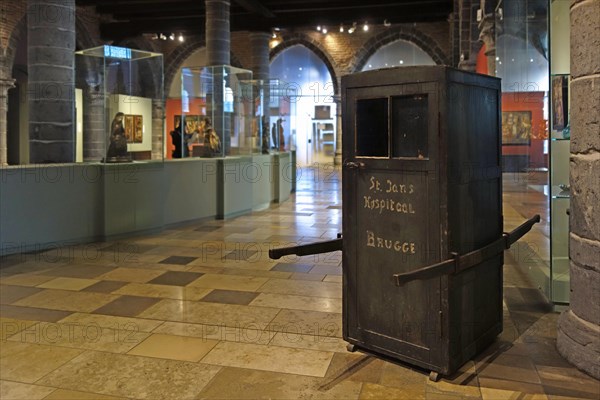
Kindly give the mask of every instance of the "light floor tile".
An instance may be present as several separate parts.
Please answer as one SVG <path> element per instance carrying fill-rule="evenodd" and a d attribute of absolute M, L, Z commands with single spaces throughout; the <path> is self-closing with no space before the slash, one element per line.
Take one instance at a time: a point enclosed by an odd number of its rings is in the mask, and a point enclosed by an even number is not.
<path fill-rule="evenodd" d="M 256 329 L 262 329 L 272 321 L 280 309 L 263 307 L 255 307 L 225 304 L 196 302 L 173 300 L 161 300 L 161 301 L 140 314 L 139 317 L 167 321 L 194 323 L 213 325 L 218 325 Z"/>
<path fill-rule="evenodd" d="M 1 380 L 0 383 L 0 399 L 5 400 L 37 400 L 47 398 L 45 397 L 56 390 L 55 388 L 21 383 Z"/>
<path fill-rule="evenodd" d="M 54 276 L 48 276 L 32 274 L 19 274 L 0 278 L 0 282 L 1 284 L 21 286 L 28 286 L 32 287 L 54 279 Z"/>
<path fill-rule="evenodd" d="M 38 288 L 55 289 L 70 290 L 77 291 L 81 290 L 98 282 L 98 280 L 91 279 L 71 278 L 67 278 L 59 277 L 43 283 L 37 286 Z"/>
<path fill-rule="evenodd" d="M 133 355 L 170 359 L 184 361 L 196 362 L 201 360 L 219 341 L 185 336 L 177 336 L 161 334 L 152 334 L 152 335 L 127 353 Z"/>
<path fill-rule="evenodd" d="M 340 284 L 329 282 L 318 282 L 294 280 L 271 279 L 261 287 L 259 291 L 265 293 L 270 293 L 305 296 L 319 297 L 334 298 L 341 299 L 342 295 L 342 289 Z"/>
<path fill-rule="evenodd" d="M 21 320 L 9 318 L 0 318 L 0 340 L 3 341 L 12 336 L 20 332 L 29 328 L 38 323 L 35 321 L 31 321 Z"/>
<path fill-rule="evenodd" d="M 338 313 L 342 313 L 342 301 L 339 299 L 289 295 L 268 293 L 261 293 L 258 297 L 251 302 L 250 305 L 255 306 L 274 307 L 278 307 L 286 309 L 291 309 Z"/>
<path fill-rule="evenodd" d="M 0 352 L 0 379 L 28 383 L 33 383 L 57 368 L 66 363 L 78 355 L 81 354 L 82 350 L 15 342 L 6 341 L 1 343 Z M 50 382 L 42 385 L 51 386 Z"/>
<path fill-rule="evenodd" d="M 300 399 L 354 400 L 358 398 L 361 387 L 361 382 L 353 382 L 345 380 L 330 386 L 325 386 L 322 378 L 295 375 L 284 373 L 225 367 L 201 393 L 200 398 L 205 399 L 236 399 L 245 400 L 268 399 L 279 399 L 283 400 Z"/>
<path fill-rule="evenodd" d="M 364 383 L 360 394 L 359 399 L 364 400 L 379 400 L 383 399 L 406 400 L 413 400 L 426 399 L 425 390 L 412 390 L 402 389 L 371 383 Z"/>
<path fill-rule="evenodd" d="M 125 286 L 113 292 L 115 294 L 137 296 L 183 300 L 198 300 L 208 294 L 212 290 L 198 287 L 186 287 L 167 285 L 151 284 L 147 283 L 143 284 L 137 283 L 130 283 Z"/>
<path fill-rule="evenodd" d="M 226 275 L 214 274 L 205 274 L 191 283 L 190 286 L 195 287 L 214 289 L 248 291 L 255 291 L 269 280 L 266 278 L 247 276 Z"/>
<path fill-rule="evenodd" d="M 120 281 L 141 283 L 145 283 L 155 278 L 164 273 L 164 271 L 156 270 L 147 270 L 139 268 L 117 268 L 100 276 L 99 275 L 98 279 L 105 280 Z"/>
<path fill-rule="evenodd" d="M 202 359 L 203 363 L 225 366 L 244 368 L 309 376 L 324 377 L 333 356 L 333 352 L 328 352 L 260 345 L 243 343 L 221 342 Z"/>
<path fill-rule="evenodd" d="M 81 391 L 120 397 L 140 399 L 158 399 L 171 400 L 194 399 L 206 385 L 219 371 L 219 367 L 194 363 L 145 357 L 88 351 L 82 354 L 67 364 L 55 370 L 38 382 L 38 384 L 51 384 L 62 389 Z"/>
<path fill-rule="evenodd" d="M 148 337 L 149 333 L 139 332 L 132 327 L 132 329 L 118 330 L 102 328 L 98 325 L 89 324 L 61 323 L 52 323 L 42 322 L 10 337 L 8 340 L 15 342 L 64 347 L 120 353 L 125 353 L 137 345 Z"/>
<path fill-rule="evenodd" d="M 303 335 L 295 333 L 285 332 L 277 332 L 269 343 L 271 345 L 285 347 L 300 348 L 304 349 L 326 351 L 342 353 L 347 353 L 347 342 L 339 338 L 335 337 L 312 335 Z"/>
<path fill-rule="evenodd" d="M 15 302 L 14 305 L 18 306 L 33 307 L 57 310 L 84 312 L 90 312 L 116 299 L 118 296 L 102 293 L 76 292 L 64 290 L 45 289 L 41 292 Z"/>
<path fill-rule="evenodd" d="M 68 390 L 58 389 L 48 396 L 43 399 L 46 400 L 120 400 L 124 398 L 110 396 L 93 393 L 84 392 Z"/>
<path fill-rule="evenodd" d="M 226 341 L 246 343 L 262 344 L 265 345 L 269 343 L 276 333 L 268 330 L 264 330 L 252 329 L 248 327 L 229 327 L 221 325 L 189 324 L 174 322 L 165 322 L 152 332 L 173 335 L 196 337 L 206 340 Z M 296 346 L 287 346 L 291 348 Z"/>
<path fill-rule="evenodd" d="M 507 390 L 496 389 L 481 387 L 481 394 L 482 400 L 544 400 L 548 400 L 548 397 L 544 394 L 532 394 Z"/>
<path fill-rule="evenodd" d="M 147 319 L 105 315 L 97 314 L 74 313 L 59 321 L 62 323 L 69 324 L 74 324 L 84 326 L 97 326 L 108 329 L 141 332 L 150 332 L 162 323 L 162 321 Z"/>
<path fill-rule="evenodd" d="M 342 334 L 342 319 L 341 314 L 311 311 L 283 309 L 269 325 L 268 329 L 280 332 L 284 332 L 294 334 L 312 335 L 328 337 L 336 337 L 340 338 Z"/>

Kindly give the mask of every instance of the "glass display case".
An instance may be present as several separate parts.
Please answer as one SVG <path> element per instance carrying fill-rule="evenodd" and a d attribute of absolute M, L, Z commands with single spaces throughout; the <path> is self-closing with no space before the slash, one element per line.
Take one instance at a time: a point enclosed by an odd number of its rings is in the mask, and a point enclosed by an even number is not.
<path fill-rule="evenodd" d="M 549 109 L 550 119 L 550 150 L 549 154 L 550 174 L 550 263 L 551 301 L 556 305 L 565 305 L 569 303 L 570 286 L 569 261 L 569 217 L 568 212 L 570 205 L 569 165 L 570 153 L 569 89 L 570 81 L 570 2 L 552 1 L 550 5 L 550 36 L 551 40 Z"/>
<path fill-rule="evenodd" d="M 570 131 L 568 107 L 568 93 L 569 75 L 563 74 L 551 75 L 551 123 L 550 160 L 550 179 L 551 197 L 550 201 L 551 275 L 551 301 L 557 304 L 567 304 L 569 300 L 569 219 L 568 212 L 570 204 L 569 166 L 570 148 Z"/>
<path fill-rule="evenodd" d="M 256 104 L 255 85 L 243 83 L 252 81 L 252 71 L 228 66 L 218 66 L 196 67 L 183 68 L 181 76 L 181 114 L 171 116 L 174 120 L 174 128 L 170 133 L 174 148 L 172 158 L 190 157 L 222 157 L 234 155 L 245 155 L 260 151 L 260 142 L 254 139 L 256 134 L 255 120 L 258 112 Z"/>
<path fill-rule="evenodd" d="M 162 160 L 164 155 L 163 141 L 164 121 L 162 110 L 164 106 L 163 83 L 163 54 L 120 47 L 106 45 L 76 52 L 76 85 L 77 161 L 126 162 L 137 160 Z"/>

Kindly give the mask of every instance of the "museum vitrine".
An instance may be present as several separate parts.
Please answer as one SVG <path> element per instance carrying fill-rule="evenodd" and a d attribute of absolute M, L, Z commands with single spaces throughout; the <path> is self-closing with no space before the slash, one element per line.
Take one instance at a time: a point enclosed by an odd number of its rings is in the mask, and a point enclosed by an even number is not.
<path fill-rule="evenodd" d="M 135 160 L 163 160 L 163 146 L 164 119 L 162 114 L 163 102 L 163 54 L 120 47 L 106 45 L 76 52 L 76 109 L 77 131 L 77 161 L 128 162 Z"/>
<path fill-rule="evenodd" d="M 251 154 L 260 150 L 259 142 L 253 139 L 258 133 L 253 124 L 256 117 L 254 85 L 242 83 L 252 81 L 252 71 L 224 65 L 219 66 L 193 67 L 183 68 L 181 72 L 181 102 L 180 113 L 172 115 L 167 114 L 167 118 L 173 118 L 173 129 L 169 133 L 174 146 L 172 157 L 222 157 L 234 155 Z"/>

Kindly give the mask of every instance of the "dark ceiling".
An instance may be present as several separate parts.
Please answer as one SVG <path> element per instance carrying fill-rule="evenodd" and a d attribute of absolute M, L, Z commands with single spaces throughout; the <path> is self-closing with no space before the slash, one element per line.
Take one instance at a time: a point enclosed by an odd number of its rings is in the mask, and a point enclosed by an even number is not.
<path fill-rule="evenodd" d="M 452 0 L 263 0 L 231 0 L 231 31 L 268 31 L 276 27 L 284 29 L 305 26 L 325 25 L 337 28 L 340 24 L 363 23 L 383 23 L 386 18 L 391 23 L 446 21 L 452 10 Z M 103 24 L 101 29 L 104 40 L 118 40 L 146 33 L 171 32 L 189 34 L 204 33 L 205 19 L 205 0 L 76 0 L 78 5 L 95 6 L 98 13 L 107 14 L 115 21 Z"/>

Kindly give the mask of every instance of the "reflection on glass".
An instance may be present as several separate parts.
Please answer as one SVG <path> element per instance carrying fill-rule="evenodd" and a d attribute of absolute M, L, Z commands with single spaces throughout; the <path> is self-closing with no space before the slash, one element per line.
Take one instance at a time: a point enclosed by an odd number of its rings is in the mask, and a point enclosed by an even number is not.
<path fill-rule="evenodd" d="M 419 95 L 415 96 L 392 97 L 392 157 L 408 157 L 422 159 L 428 157 L 428 99 L 427 95 Z"/>
<path fill-rule="evenodd" d="M 379 98 L 375 99 L 365 99 L 357 100 L 356 109 L 356 156 L 388 157 L 389 153 L 388 142 L 389 142 L 388 123 L 388 102 L 387 98 Z"/>

